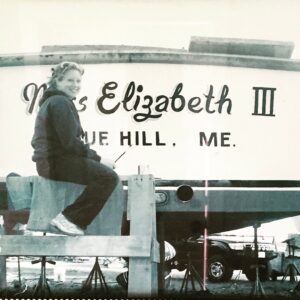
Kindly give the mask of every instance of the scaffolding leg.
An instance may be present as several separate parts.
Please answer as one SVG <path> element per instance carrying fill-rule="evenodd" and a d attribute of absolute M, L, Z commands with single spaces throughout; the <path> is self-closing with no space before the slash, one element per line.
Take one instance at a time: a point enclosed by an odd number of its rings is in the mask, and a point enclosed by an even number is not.
<path fill-rule="evenodd" d="M 256 273 L 256 277 L 251 293 L 251 297 L 256 298 L 264 298 L 266 297 L 260 278 L 259 273 L 259 269 L 258 250 L 257 232 L 257 228 L 261 227 L 260 226 L 260 224 L 256 224 L 252 227 L 254 227 L 254 238 L 255 256 L 256 263 L 255 267 Z"/>
<path fill-rule="evenodd" d="M 92 288 L 93 284 L 93 278 L 94 280 L 94 287 L 93 292 L 96 293 L 98 286 L 98 280 L 100 284 L 99 287 L 100 287 L 100 291 L 106 294 L 107 294 L 109 290 L 102 271 L 99 264 L 98 257 L 96 257 L 95 263 L 90 273 L 89 274 L 87 279 L 83 285 L 82 290 L 83 291 L 89 290 Z"/>
<path fill-rule="evenodd" d="M 189 253 L 187 254 L 188 258 L 188 262 L 186 271 L 184 275 L 183 281 L 180 289 L 180 293 L 183 293 L 183 290 L 186 295 L 189 291 L 189 282 L 191 282 L 191 288 L 190 292 L 200 292 L 206 291 L 202 280 L 199 274 L 196 269 L 193 265 L 190 258 L 190 254 Z M 194 283 L 198 283 L 199 287 L 199 290 L 197 291 L 196 284 Z"/>
<path fill-rule="evenodd" d="M 49 261 L 47 261 L 45 256 L 44 256 L 39 260 L 31 263 L 34 263 L 41 262 L 41 272 L 38 283 L 37 284 L 34 290 L 33 295 L 35 297 L 46 297 L 47 295 L 51 297 L 52 297 L 52 295 L 48 281 L 46 277 L 46 263 Z M 52 260 L 51 263 L 53 263 Z"/>
<path fill-rule="evenodd" d="M 287 267 L 284 275 L 282 279 L 282 281 L 283 283 L 288 275 L 290 277 L 290 281 L 291 283 L 295 283 L 297 280 L 297 275 L 299 275 L 299 272 L 297 268 L 294 263 L 290 263 Z"/>

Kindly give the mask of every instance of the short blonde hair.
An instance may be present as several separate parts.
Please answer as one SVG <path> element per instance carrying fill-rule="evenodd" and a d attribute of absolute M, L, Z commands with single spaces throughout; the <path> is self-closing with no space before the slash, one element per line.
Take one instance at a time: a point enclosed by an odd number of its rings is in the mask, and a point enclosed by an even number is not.
<path fill-rule="evenodd" d="M 64 77 L 65 73 L 70 70 L 77 70 L 82 76 L 84 73 L 84 69 L 78 64 L 74 62 L 63 62 L 61 63 L 56 65 L 55 67 L 51 68 L 52 74 L 48 82 L 48 86 L 51 87 L 56 87 L 56 81 L 57 79 L 60 80 Z"/>

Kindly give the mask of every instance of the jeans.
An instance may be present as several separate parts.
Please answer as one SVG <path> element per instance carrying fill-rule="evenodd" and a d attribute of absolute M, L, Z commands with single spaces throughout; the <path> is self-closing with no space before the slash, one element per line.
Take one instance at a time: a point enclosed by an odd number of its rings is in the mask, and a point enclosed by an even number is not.
<path fill-rule="evenodd" d="M 36 162 L 37 171 L 39 175 L 53 180 L 71 182 L 86 185 L 86 187 L 80 196 L 70 205 L 65 208 L 62 213 L 69 221 L 84 229 L 89 225 L 101 210 L 109 197 L 119 182 L 119 177 L 112 169 L 96 161 L 87 158 L 70 155 L 64 155 L 57 158 L 49 160 L 44 160 Z"/>

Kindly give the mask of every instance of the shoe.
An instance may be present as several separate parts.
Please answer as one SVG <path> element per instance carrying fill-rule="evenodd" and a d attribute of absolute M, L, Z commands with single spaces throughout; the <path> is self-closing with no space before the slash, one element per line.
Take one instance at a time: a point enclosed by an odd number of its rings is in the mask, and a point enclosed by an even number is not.
<path fill-rule="evenodd" d="M 78 226 L 71 222 L 67 220 L 65 216 L 61 213 L 59 213 L 55 218 L 51 220 L 50 224 L 53 226 L 54 226 L 60 230 L 62 232 L 68 235 L 76 236 L 79 235 L 84 235 L 84 231 L 78 227 Z"/>

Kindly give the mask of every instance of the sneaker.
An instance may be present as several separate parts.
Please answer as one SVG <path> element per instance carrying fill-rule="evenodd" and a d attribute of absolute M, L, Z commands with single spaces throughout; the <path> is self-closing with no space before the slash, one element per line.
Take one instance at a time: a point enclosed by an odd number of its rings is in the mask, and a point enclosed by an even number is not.
<path fill-rule="evenodd" d="M 84 231 L 78 227 L 78 226 L 66 219 L 66 217 L 61 213 L 59 213 L 55 218 L 51 220 L 50 224 L 53 226 L 54 226 L 60 230 L 62 232 L 68 235 L 74 235 L 72 236 L 80 235 L 84 235 Z"/>

